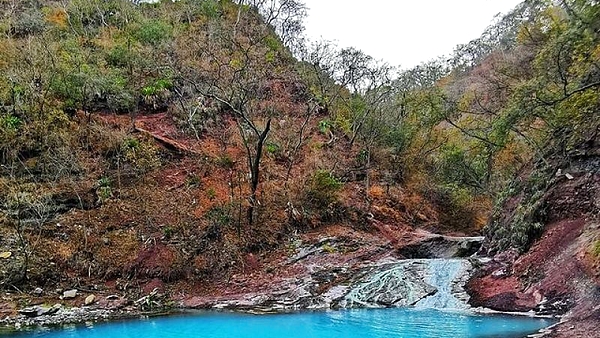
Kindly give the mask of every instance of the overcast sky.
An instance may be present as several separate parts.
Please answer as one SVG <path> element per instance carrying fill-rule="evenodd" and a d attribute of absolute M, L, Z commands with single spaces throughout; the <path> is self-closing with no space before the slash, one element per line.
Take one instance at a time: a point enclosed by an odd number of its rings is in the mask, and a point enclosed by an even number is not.
<path fill-rule="evenodd" d="M 309 8 L 309 15 L 305 23 L 307 36 L 313 40 L 322 39 L 336 41 L 339 47 L 355 47 L 378 59 L 382 59 L 393 65 L 408 68 L 438 56 L 450 54 L 456 45 L 477 38 L 490 23 L 498 13 L 506 13 L 518 4 L 521 0 L 312 0 L 303 0 Z"/>

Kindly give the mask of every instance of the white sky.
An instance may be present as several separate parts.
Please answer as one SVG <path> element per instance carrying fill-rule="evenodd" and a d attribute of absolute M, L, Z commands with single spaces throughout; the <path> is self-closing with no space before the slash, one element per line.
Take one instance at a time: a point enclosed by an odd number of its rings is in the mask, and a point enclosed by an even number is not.
<path fill-rule="evenodd" d="M 377 59 L 381 59 L 393 65 L 408 68 L 442 55 L 449 55 L 457 44 L 466 43 L 478 37 L 498 13 L 506 13 L 522 1 L 520 0 L 311 0 L 302 0 L 310 9 L 305 23 L 307 36 L 312 40 L 324 39 L 334 41 L 341 47 L 355 47 Z"/>

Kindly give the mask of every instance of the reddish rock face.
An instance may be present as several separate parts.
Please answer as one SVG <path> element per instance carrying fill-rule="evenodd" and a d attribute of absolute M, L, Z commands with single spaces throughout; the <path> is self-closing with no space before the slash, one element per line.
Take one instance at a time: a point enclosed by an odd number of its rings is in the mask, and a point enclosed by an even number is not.
<path fill-rule="evenodd" d="M 142 289 L 143 294 L 149 294 L 155 290 L 160 294 L 164 293 L 165 289 L 165 286 L 162 280 L 155 278 L 148 282 Z"/>
<path fill-rule="evenodd" d="M 598 292 L 589 289 L 592 284 L 589 277 L 584 268 L 585 264 L 584 257 L 581 253 L 585 248 L 582 243 L 589 233 L 585 228 L 586 223 L 582 220 L 560 222 L 549 225 L 546 232 L 527 253 L 517 258 L 510 259 L 504 254 L 497 256 L 469 282 L 468 287 L 472 294 L 472 305 L 488 307 L 499 311 L 522 311 L 535 310 L 540 313 L 563 314 L 567 312 L 573 304 L 582 302 Z"/>
<path fill-rule="evenodd" d="M 502 311 L 522 311 L 533 310 L 541 314 L 552 314 L 565 315 L 566 322 L 557 326 L 550 337 L 597 337 L 597 330 L 600 326 L 600 259 L 596 248 L 600 239 L 600 157 L 600 143 L 592 143 L 593 147 L 583 147 L 565 156 L 563 152 L 546 161 L 557 170 L 544 191 L 539 191 L 541 196 L 534 206 L 544 230 L 526 252 L 519 256 L 514 250 L 498 254 L 477 273 L 467 285 L 472 295 L 471 302 L 473 306 L 483 306 Z M 496 225 L 510 230 L 521 200 L 514 197 L 506 201 L 501 212 L 496 217 Z M 529 174 L 525 171 L 522 176 L 530 175 L 533 169 L 529 168 Z M 521 190 L 521 196 L 532 191 Z M 600 139 L 596 133 L 595 139 Z"/>

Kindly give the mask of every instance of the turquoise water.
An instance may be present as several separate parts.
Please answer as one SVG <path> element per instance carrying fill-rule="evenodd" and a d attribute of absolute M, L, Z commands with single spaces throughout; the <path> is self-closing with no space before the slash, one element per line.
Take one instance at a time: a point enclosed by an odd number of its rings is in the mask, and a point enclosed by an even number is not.
<path fill-rule="evenodd" d="M 352 338 L 365 337 L 376 338 L 393 337 L 397 338 L 452 337 L 480 337 L 484 338 L 500 337 L 504 338 L 525 336 L 552 324 L 550 320 L 508 316 L 482 316 L 432 310 L 402 309 L 355 310 L 318 312 L 269 315 L 250 315 L 230 313 L 204 313 L 163 317 L 79 326 L 70 326 L 60 329 L 38 331 L 8 336 L 21 338 L 32 337 L 57 338 L 118 338 L 181 338 L 186 337 L 209 338 L 338 338 Z"/>

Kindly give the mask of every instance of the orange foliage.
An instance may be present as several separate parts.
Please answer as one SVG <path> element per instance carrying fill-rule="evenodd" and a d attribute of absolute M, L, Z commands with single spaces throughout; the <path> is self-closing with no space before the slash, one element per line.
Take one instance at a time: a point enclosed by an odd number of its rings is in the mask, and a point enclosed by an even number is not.
<path fill-rule="evenodd" d="M 374 185 L 372 186 L 371 186 L 368 193 L 369 193 L 369 197 L 376 199 L 383 198 L 385 193 L 385 189 L 382 187 L 378 185 Z"/>
<path fill-rule="evenodd" d="M 52 8 L 46 15 L 46 21 L 62 29 L 67 27 L 68 14 L 62 9 L 56 8 Z"/>

